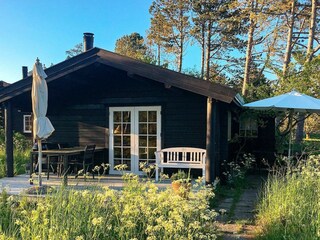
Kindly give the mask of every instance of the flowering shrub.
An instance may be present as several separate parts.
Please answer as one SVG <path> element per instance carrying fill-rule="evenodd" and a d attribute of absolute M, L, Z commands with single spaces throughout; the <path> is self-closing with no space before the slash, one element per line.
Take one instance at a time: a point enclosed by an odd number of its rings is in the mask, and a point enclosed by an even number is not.
<path fill-rule="evenodd" d="M 256 161 L 255 156 L 249 153 L 250 154 L 244 154 L 240 160 L 239 162 L 234 161 L 228 162 L 225 160 L 223 161 L 222 166 L 224 170 L 222 174 L 225 176 L 225 179 L 228 185 L 234 185 L 240 182 L 244 179 L 247 172 L 253 165 Z"/>
<path fill-rule="evenodd" d="M 172 239 L 176 240 L 183 239 L 216 239 L 214 223 L 216 213 L 209 208 L 208 201 L 213 195 L 211 188 L 196 186 L 197 190 L 193 189 L 187 198 L 182 198 L 178 194 L 174 194 L 170 188 L 160 190 L 152 181 L 141 182 L 138 177 L 132 174 L 124 174 L 125 183 L 123 190 L 119 191 L 108 188 L 79 191 L 62 189 L 57 193 L 43 199 L 39 199 L 33 202 L 27 199 L 21 200 L 15 210 L 14 223 L 18 230 L 11 233 L 8 237 L 16 237 L 21 239 L 100 239 L 121 240 L 134 239 L 141 240 Z"/>

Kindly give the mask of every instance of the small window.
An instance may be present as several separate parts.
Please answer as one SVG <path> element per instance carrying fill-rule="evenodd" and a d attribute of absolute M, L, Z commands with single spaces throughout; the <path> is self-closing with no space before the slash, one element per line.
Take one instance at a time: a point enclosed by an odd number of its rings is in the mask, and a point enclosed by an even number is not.
<path fill-rule="evenodd" d="M 23 115 L 23 132 L 26 133 L 31 133 L 32 129 L 32 120 L 31 115 Z"/>
<path fill-rule="evenodd" d="M 240 135 L 241 137 L 256 138 L 258 137 L 258 126 L 257 119 L 251 118 L 240 118 L 240 127 L 239 125 Z"/>

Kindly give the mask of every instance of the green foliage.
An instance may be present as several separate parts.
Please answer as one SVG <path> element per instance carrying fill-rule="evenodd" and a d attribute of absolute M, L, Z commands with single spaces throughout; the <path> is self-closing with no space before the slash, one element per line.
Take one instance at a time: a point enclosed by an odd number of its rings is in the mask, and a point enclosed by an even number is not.
<path fill-rule="evenodd" d="M 26 165 L 30 160 L 31 141 L 26 138 L 23 134 L 16 132 L 15 132 L 13 137 L 14 149 L 14 174 L 20 174 L 25 173 Z M 6 165 L 5 146 L 5 134 L 3 129 L 0 129 L 0 178 L 4 177 L 6 174 Z"/>
<path fill-rule="evenodd" d="M 302 93 L 313 96 L 319 99 L 320 87 L 320 80 L 319 76 L 320 66 L 320 54 L 311 61 L 300 65 L 296 63 L 297 64 L 292 64 L 287 78 L 282 81 L 277 89 L 277 93 L 283 93 L 288 92 L 294 89 Z"/>
<path fill-rule="evenodd" d="M 223 173 L 222 173 L 225 177 L 226 183 L 231 186 L 243 185 L 242 184 L 243 182 L 247 173 L 252 167 L 255 162 L 256 162 L 255 157 L 255 156 L 249 153 L 250 154 L 244 154 L 238 159 L 234 161 L 228 162 L 225 159 L 222 164 Z"/>
<path fill-rule="evenodd" d="M 143 61 L 149 63 L 154 63 L 154 58 L 153 56 L 146 45 L 144 41 L 144 38 L 138 33 L 133 33 L 129 35 L 124 35 L 124 36 L 116 40 L 115 52 L 120 54 L 126 56 Z"/>
<path fill-rule="evenodd" d="M 320 195 L 320 155 L 310 156 L 306 161 L 301 161 L 294 165 L 287 160 L 285 165 L 280 168 L 275 168 L 273 174 L 269 178 L 267 182 L 258 207 L 258 224 L 262 226 L 262 234 L 261 239 L 306 239 L 310 240 L 315 239 L 319 239 L 320 235 L 320 207 L 319 203 Z"/>
<path fill-rule="evenodd" d="M 14 223 L 13 218 L 14 211 L 13 211 L 12 207 L 14 207 L 12 200 L 12 197 L 9 197 L 5 190 L 3 190 L 0 196 L 0 239 L 3 239 L 1 235 L 2 233 L 6 234 L 7 233 L 16 232 L 16 226 L 12 223 Z"/>
<path fill-rule="evenodd" d="M 187 182 L 187 183 L 191 181 L 190 174 L 190 170 L 192 169 L 189 169 L 189 173 L 187 174 L 186 172 L 179 169 L 178 172 L 175 173 L 171 175 L 171 180 L 174 182 L 181 182 L 179 183 Z"/>
<path fill-rule="evenodd" d="M 77 44 L 72 48 L 73 49 L 68 50 L 65 52 L 67 56 L 67 60 L 68 59 L 72 57 L 76 56 L 82 53 L 83 51 L 83 44 L 81 43 Z"/>
<path fill-rule="evenodd" d="M 190 193 L 189 198 L 182 198 L 178 194 L 174 194 L 170 188 L 160 191 L 154 183 L 148 182 L 141 182 L 137 176 L 129 174 L 124 176 L 126 183 L 124 189 L 120 191 L 107 188 L 79 191 L 63 189 L 45 198 L 39 198 L 31 201 L 27 199 L 19 200 L 15 212 L 14 218 L 9 221 L 17 226 L 18 230 L 6 233 L 6 235 L 18 239 L 106 239 L 114 240 L 142 239 L 161 239 L 165 240 L 176 239 L 216 239 L 214 223 L 216 213 L 208 208 L 208 200 L 212 195 L 212 190 L 204 187 Z"/>

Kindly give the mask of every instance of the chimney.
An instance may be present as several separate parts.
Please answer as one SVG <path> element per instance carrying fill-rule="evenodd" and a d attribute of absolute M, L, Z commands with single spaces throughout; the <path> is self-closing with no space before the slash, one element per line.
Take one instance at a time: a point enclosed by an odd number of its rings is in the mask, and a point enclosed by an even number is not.
<path fill-rule="evenodd" d="M 89 50 L 93 48 L 93 43 L 94 39 L 93 35 L 95 34 L 92 33 L 84 33 L 83 36 L 83 42 L 84 52 Z"/>
<path fill-rule="evenodd" d="M 27 77 L 28 77 L 28 67 L 26 66 L 22 66 L 22 77 L 23 79 Z"/>

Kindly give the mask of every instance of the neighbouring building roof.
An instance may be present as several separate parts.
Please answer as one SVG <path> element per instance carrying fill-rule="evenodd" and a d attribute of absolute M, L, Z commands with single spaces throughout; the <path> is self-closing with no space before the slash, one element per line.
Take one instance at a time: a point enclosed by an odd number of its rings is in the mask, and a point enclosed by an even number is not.
<path fill-rule="evenodd" d="M 83 68 L 93 64 L 103 64 L 107 66 L 127 72 L 128 75 L 136 75 L 165 84 L 167 86 L 171 86 L 186 90 L 194 93 L 212 98 L 223 102 L 230 103 L 234 100 L 238 105 L 239 101 L 236 96 L 237 94 L 235 90 L 227 86 L 207 81 L 150 64 L 145 63 L 131 58 L 95 47 L 83 53 L 59 63 L 44 70 L 48 76 L 46 80 L 48 83 Z M 0 102 L 4 102 L 23 93 L 31 90 L 32 80 L 32 76 L 29 76 L 4 88 L 0 89 Z"/>
<path fill-rule="evenodd" d="M 10 83 L 8 83 L 2 80 L 0 80 L 0 89 L 6 87 L 10 85 Z"/>

